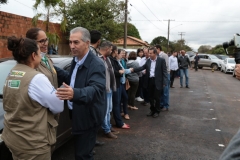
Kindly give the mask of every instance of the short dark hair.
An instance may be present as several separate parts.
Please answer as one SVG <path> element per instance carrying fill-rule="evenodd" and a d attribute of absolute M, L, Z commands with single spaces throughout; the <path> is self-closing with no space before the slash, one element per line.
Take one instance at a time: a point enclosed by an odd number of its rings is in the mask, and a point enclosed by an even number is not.
<path fill-rule="evenodd" d="M 112 50 L 111 54 L 115 52 L 113 51 L 115 51 L 117 50 L 117 46 L 116 45 L 112 45 Z"/>
<path fill-rule="evenodd" d="M 130 53 L 128 57 L 128 60 L 136 60 L 137 58 L 137 53 L 133 51 L 131 52 Z"/>
<path fill-rule="evenodd" d="M 148 51 L 153 50 L 153 53 L 156 54 L 157 54 L 157 49 L 154 47 L 150 47 L 148 50 Z"/>
<path fill-rule="evenodd" d="M 118 55 L 122 52 L 120 51 L 124 51 L 122 49 L 118 49 Z"/>
<path fill-rule="evenodd" d="M 97 41 L 101 39 L 102 34 L 97 30 L 92 30 L 90 31 L 91 39 L 91 43 L 93 44 L 97 43 Z"/>
<path fill-rule="evenodd" d="M 137 50 L 137 56 L 139 56 L 139 54 L 142 50 L 143 53 L 143 49 L 139 48 Z"/>
<path fill-rule="evenodd" d="M 162 52 L 162 47 L 158 44 L 154 46 L 157 48 L 155 49 L 160 49 Z"/>
<path fill-rule="evenodd" d="M 33 40 L 37 40 L 37 37 L 39 33 L 39 31 L 42 31 L 42 29 L 38 28 L 34 27 L 36 28 L 32 28 L 28 30 L 26 34 L 26 38 L 33 39 Z"/>
<path fill-rule="evenodd" d="M 12 51 L 12 54 L 15 60 L 19 63 L 27 64 L 28 63 L 28 59 L 30 55 L 34 52 L 36 55 L 38 50 L 39 49 L 36 41 L 28 38 L 17 38 L 14 36 L 10 37 L 8 37 L 7 42 L 7 46 L 10 51 Z"/>

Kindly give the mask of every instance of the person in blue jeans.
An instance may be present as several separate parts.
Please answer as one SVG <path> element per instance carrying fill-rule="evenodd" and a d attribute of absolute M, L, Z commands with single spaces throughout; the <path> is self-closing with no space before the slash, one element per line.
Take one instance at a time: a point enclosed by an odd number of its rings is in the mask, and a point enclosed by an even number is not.
<path fill-rule="evenodd" d="M 158 44 L 155 46 L 157 50 L 157 52 L 159 55 L 159 57 L 163 58 L 165 60 L 166 64 L 168 80 L 166 86 L 164 86 L 162 96 L 161 94 L 160 101 L 161 111 L 168 111 L 169 105 L 169 92 L 170 76 L 169 62 L 169 58 L 167 54 L 162 51 L 162 47 Z"/>
<path fill-rule="evenodd" d="M 106 137 L 115 139 L 118 137 L 114 134 L 117 133 L 114 129 L 113 129 L 111 124 L 110 121 L 111 116 L 110 113 L 112 110 L 113 106 L 112 99 L 112 92 L 115 91 L 116 91 L 116 82 L 115 78 L 114 71 L 113 67 L 109 58 L 110 52 L 111 54 L 112 43 L 108 41 L 103 41 L 99 47 L 100 49 L 99 51 L 101 55 L 99 57 L 104 63 L 106 71 L 106 89 L 107 105 L 107 109 L 104 120 L 103 119 L 102 128 L 106 136 Z"/>
<path fill-rule="evenodd" d="M 164 86 L 163 91 L 163 95 L 161 96 L 160 105 L 162 109 L 160 110 L 163 111 L 168 111 L 169 107 L 169 94 L 170 80 L 170 75 L 168 72 L 168 79 L 167 84 L 168 85 Z"/>
<path fill-rule="evenodd" d="M 188 57 L 188 56 L 185 55 L 186 52 L 183 49 L 181 52 L 182 56 L 179 57 L 178 60 L 180 71 L 180 88 L 183 88 L 183 75 L 185 75 L 185 80 L 186 88 L 189 88 L 189 82 L 188 71 L 188 67 L 190 67 L 190 61 Z"/>

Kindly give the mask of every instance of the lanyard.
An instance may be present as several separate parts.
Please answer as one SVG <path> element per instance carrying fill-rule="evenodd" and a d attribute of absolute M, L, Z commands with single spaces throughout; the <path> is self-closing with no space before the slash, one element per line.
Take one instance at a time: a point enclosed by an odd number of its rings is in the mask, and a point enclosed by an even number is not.
<path fill-rule="evenodd" d="M 42 60 L 48 68 L 50 70 L 51 70 L 50 67 L 50 65 L 49 64 L 46 56 L 42 57 Z"/>

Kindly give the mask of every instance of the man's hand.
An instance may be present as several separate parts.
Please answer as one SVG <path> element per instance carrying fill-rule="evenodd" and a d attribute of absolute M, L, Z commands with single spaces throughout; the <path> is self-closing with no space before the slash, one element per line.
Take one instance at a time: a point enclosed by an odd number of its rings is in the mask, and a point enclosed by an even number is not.
<path fill-rule="evenodd" d="M 62 86 L 64 87 L 58 88 L 57 87 L 57 92 L 56 93 L 57 97 L 61 100 L 71 100 L 73 97 L 74 93 L 73 89 L 69 86 L 66 84 L 64 82 Z"/>
<path fill-rule="evenodd" d="M 124 70 L 119 70 L 119 73 L 122 74 L 126 71 Z"/>
<path fill-rule="evenodd" d="M 134 69 L 133 68 L 129 68 L 131 72 L 134 72 Z"/>
<path fill-rule="evenodd" d="M 237 79 L 240 80 L 240 64 L 236 64 L 235 72 L 236 76 Z"/>

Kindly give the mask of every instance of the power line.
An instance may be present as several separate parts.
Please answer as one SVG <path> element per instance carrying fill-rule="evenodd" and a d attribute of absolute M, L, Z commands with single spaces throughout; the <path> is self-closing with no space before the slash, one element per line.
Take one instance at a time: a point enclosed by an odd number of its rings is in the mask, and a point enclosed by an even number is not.
<path fill-rule="evenodd" d="M 201 22 L 206 23 L 239 23 L 240 21 L 175 21 L 178 22 L 192 22 L 203 23 Z M 146 20 L 131 20 L 134 21 L 148 21 Z M 154 21 L 158 22 L 160 20 L 151 20 L 149 21 Z"/>
<path fill-rule="evenodd" d="M 33 8 L 26 5 L 16 0 L 15 1 L 25 6 L 26 7 L 33 9 Z"/>
<path fill-rule="evenodd" d="M 185 35 L 186 32 L 179 32 L 178 36 L 179 35 L 181 35 L 181 39 L 182 41 L 182 36 Z"/>
<path fill-rule="evenodd" d="M 139 11 L 131 4 L 129 5 L 131 6 L 135 9 L 144 17 L 150 22 L 157 28 L 160 30 L 164 31 L 165 33 L 165 31 L 161 29 L 158 27 L 145 16 Z"/>
<path fill-rule="evenodd" d="M 166 24 L 162 22 L 163 21 L 158 19 L 158 18 L 149 8 L 143 1 L 144 0 L 141 0 L 148 9 L 158 20 L 159 21 L 163 23 L 165 26 Z"/>

